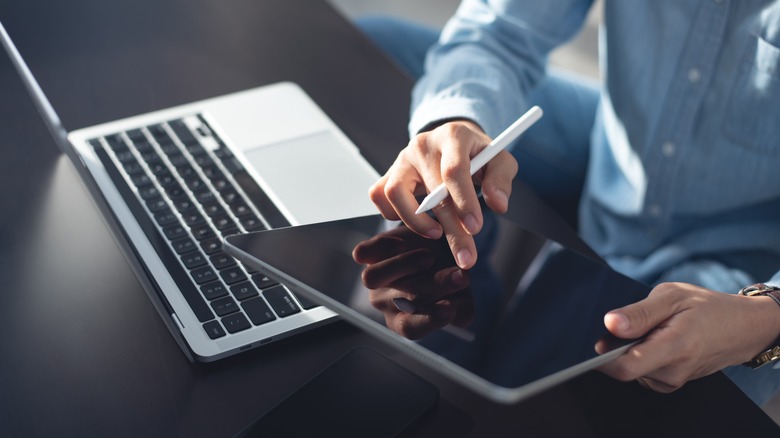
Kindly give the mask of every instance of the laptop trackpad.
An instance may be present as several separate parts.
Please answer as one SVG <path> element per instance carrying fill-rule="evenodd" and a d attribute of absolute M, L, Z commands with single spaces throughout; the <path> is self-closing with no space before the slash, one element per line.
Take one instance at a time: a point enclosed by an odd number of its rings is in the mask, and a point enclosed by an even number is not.
<path fill-rule="evenodd" d="M 330 132 L 321 132 L 308 136 L 247 150 L 243 152 L 263 188 L 293 224 L 303 224 L 371 214 L 378 212 L 368 198 L 368 188 L 378 179 L 378 174 L 351 146 L 342 142 Z"/>

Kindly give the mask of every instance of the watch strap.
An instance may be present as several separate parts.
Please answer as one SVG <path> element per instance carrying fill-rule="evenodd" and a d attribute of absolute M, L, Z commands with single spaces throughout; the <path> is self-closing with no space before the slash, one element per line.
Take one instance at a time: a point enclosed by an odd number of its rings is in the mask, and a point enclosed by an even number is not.
<path fill-rule="evenodd" d="M 773 299 L 778 306 L 780 306 L 780 288 L 761 283 L 757 283 L 746 287 L 739 291 L 737 295 L 752 296 L 768 296 Z M 745 366 L 755 369 L 780 359 L 780 343 L 776 342 L 778 344 L 757 355 L 749 361 L 742 364 Z"/>

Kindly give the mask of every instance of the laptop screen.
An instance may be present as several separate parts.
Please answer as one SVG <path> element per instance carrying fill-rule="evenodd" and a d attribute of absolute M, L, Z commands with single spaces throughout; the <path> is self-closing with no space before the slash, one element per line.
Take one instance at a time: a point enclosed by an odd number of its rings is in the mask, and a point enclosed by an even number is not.
<path fill-rule="evenodd" d="M 418 236 L 403 226 L 386 221 L 378 215 L 228 237 L 227 248 L 272 276 L 283 281 L 296 292 L 332 308 L 350 321 L 401 346 L 414 344 L 413 350 L 452 371 L 451 376 L 471 381 L 464 382 L 504 401 L 515 401 L 535 391 L 598 365 L 597 342 L 601 353 L 626 344 L 610 337 L 602 322 L 605 312 L 645 298 L 650 288 L 613 271 L 602 262 L 592 259 L 490 213 L 486 213 L 483 230 L 476 236 L 478 263 L 461 278 L 445 240 L 433 241 Z M 496 396 L 496 389 L 519 390 L 506 395 Z"/>

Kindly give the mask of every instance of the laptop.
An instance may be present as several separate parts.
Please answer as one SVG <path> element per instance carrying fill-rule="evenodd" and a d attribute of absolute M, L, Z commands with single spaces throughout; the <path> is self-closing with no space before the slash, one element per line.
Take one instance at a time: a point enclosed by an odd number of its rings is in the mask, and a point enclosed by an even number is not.
<path fill-rule="evenodd" d="M 142 283 L 176 339 L 190 360 L 212 361 L 322 325 L 337 318 L 331 310 L 298 296 L 223 251 L 222 241 L 226 235 L 368 214 L 376 211 L 367 196 L 368 187 L 380 177 L 355 146 L 303 90 L 293 83 L 278 83 L 72 131 L 67 131 L 1 23 L 0 40 L 61 149 L 73 162 Z"/>
<path fill-rule="evenodd" d="M 458 269 L 445 240 L 433 241 L 420 237 L 403 226 L 372 215 L 227 237 L 224 248 L 247 264 L 290 286 L 295 293 L 334 310 L 343 318 L 434 370 L 498 403 L 514 403 L 603 364 L 625 352 L 636 340 L 620 340 L 610 335 L 602 320 L 607 311 L 641 300 L 649 293 L 651 287 L 615 272 L 602 261 L 536 233 L 512 221 L 485 211 L 483 230 L 475 236 L 479 257 L 476 265 L 466 273 L 468 282 L 454 287 L 445 280 Z M 445 307 L 450 314 L 445 319 L 436 315 Z"/>

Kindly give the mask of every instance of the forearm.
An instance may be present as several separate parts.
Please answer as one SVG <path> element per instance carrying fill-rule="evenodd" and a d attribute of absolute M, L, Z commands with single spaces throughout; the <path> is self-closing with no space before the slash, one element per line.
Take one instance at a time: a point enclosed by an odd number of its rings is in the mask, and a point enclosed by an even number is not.
<path fill-rule="evenodd" d="M 426 72 L 415 88 L 413 99 L 413 113 L 409 128 L 411 134 L 419 132 L 422 127 L 435 120 L 462 117 L 476 121 L 492 138 L 518 117 L 527 106 L 525 96 L 533 89 L 544 74 L 548 52 L 575 34 L 582 24 L 592 0 L 562 0 L 542 2 L 511 1 L 494 4 L 486 1 L 466 0 L 445 28 L 439 42 L 429 52 L 426 64 Z"/>

